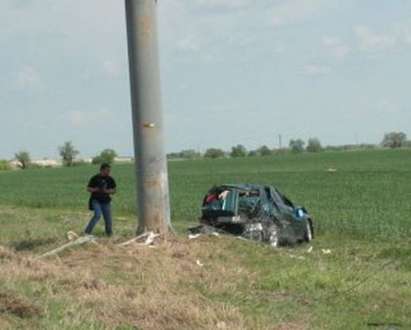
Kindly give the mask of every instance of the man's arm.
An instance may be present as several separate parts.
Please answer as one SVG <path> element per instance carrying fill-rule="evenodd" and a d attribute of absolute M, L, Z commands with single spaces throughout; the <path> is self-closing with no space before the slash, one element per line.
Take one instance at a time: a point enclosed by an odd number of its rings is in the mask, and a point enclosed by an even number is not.
<path fill-rule="evenodd" d="M 112 188 L 114 189 L 104 189 L 104 193 L 111 195 L 114 195 L 116 192 L 116 188 Z"/>
<path fill-rule="evenodd" d="M 87 186 L 87 191 L 90 193 L 94 193 L 99 191 L 99 187 L 98 189 L 97 186 L 96 181 L 94 176 L 93 178 L 91 178 Z"/>
<path fill-rule="evenodd" d="M 96 192 L 100 189 L 92 187 L 88 186 L 87 189 L 88 192 L 91 193 L 92 193 Z"/>
<path fill-rule="evenodd" d="M 108 188 L 104 190 L 104 193 L 106 193 L 110 195 L 114 195 L 116 192 L 116 188 L 117 186 L 115 180 L 111 178 L 109 181 Z"/>

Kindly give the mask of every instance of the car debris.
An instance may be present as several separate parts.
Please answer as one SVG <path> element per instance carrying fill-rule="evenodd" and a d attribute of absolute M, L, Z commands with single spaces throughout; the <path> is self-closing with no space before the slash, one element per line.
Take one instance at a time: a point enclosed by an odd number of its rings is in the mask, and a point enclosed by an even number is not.
<path fill-rule="evenodd" d="M 76 232 L 72 231 L 68 231 L 70 232 L 67 232 L 67 238 L 69 241 L 73 241 L 79 238 L 79 236 Z"/>
<path fill-rule="evenodd" d="M 289 253 L 289 257 L 293 259 L 301 260 L 305 260 L 306 258 L 303 256 L 298 256 L 290 254 Z"/>
<path fill-rule="evenodd" d="M 154 241 L 162 235 L 158 234 L 154 234 L 156 233 L 150 231 L 136 237 L 130 240 L 120 244 L 117 246 L 123 247 L 130 246 L 128 245 L 134 244 L 140 246 L 151 246 L 156 242 Z"/>
<path fill-rule="evenodd" d="M 282 245 L 291 245 L 301 242 L 310 242 L 314 237 L 314 231 L 313 218 L 304 207 L 295 206 L 293 202 L 273 186 L 250 184 L 230 184 L 228 185 L 215 186 L 208 191 L 203 200 L 201 212 L 200 226 L 189 229 L 191 240 L 200 236 L 196 235 L 219 235 L 223 233 L 229 233 L 245 239 L 268 243 L 273 247 L 278 247 Z"/>
<path fill-rule="evenodd" d="M 199 238 L 199 237 L 203 235 L 199 233 L 197 234 L 189 234 L 188 238 L 190 239 L 188 240 L 191 240 Z"/>
<path fill-rule="evenodd" d="M 52 256 L 56 256 L 60 253 L 73 247 L 78 246 L 84 245 L 90 243 L 97 245 L 99 244 L 96 242 L 97 238 L 96 237 L 91 235 L 87 235 L 82 237 L 80 237 L 76 234 L 73 232 L 77 237 L 76 239 L 74 235 L 73 235 L 71 240 L 67 243 L 57 248 L 43 254 L 37 257 L 37 259 L 41 259 L 46 258 Z"/>

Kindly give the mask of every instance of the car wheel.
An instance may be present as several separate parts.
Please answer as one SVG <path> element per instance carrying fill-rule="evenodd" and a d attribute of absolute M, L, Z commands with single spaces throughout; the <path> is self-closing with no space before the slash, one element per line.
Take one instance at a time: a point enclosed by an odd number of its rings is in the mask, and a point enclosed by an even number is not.
<path fill-rule="evenodd" d="M 280 246 L 279 230 L 277 226 L 270 226 L 268 230 L 268 242 L 272 247 L 276 248 Z"/>
<path fill-rule="evenodd" d="M 259 241 L 263 241 L 263 228 L 261 224 L 249 224 L 245 226 L 242 236 L 243 237 L 250 240 Z"/>
<path fill-rule="evenodd" d="M 304 241 L 307 242 L 311 242 L 313 238 L 312 226 L 311 225 L 310 221 L 307 221 L 306 224 L 306 228 L 304 237 Z"/>

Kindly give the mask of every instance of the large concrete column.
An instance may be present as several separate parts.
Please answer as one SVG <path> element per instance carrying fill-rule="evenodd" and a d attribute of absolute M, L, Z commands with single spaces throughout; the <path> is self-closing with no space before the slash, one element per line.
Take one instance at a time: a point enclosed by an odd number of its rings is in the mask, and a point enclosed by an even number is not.
<path fill-rule="evenodd" d="M 170 220 L 170 209 L 167 162 L 164 146 L 164 132 L 160 86 L 160 78 L 157 31 L 157 0 L 125 0 L 127 25 L 129 56 L 133 127 L 136 165 L 138 212 L 139 223 L 137 233 L 152 231 L 163 234 L 167 233 L 171 225 Z"/>

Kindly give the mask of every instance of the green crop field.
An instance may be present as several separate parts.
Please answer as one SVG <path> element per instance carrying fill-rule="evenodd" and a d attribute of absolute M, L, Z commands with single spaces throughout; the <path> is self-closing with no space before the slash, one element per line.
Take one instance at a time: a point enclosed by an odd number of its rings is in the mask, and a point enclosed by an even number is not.
<path fill-rule="evenodd" d="M 411 234 L 411 184 L 411 151 L 406 150 L 398 151 L 380 151 L 286 155 L 273 158 L 260 158 L 188 161 L 178 161 L 170 162 L 170 178 L 173 222 L 178 226 L 195 222 L 199 214 L 200 203 L 206 191 L 214 184 L 241 182 L 273 184 L 286 193 L 289 197 L 310 210 L 318 221 L 318 230 L 326 232 L 341 232 L 370 237 L 377 235 L 402 236 Z M 0 205 L 77 210 L 86 210 L 87 196 L 85 189 L 88 178 L 96 172 L 96 168 L 91 166 L 56 169 L 43 169 L 15 172 L 5 172 L 0 174 Z M 128 215 L 135 213 L 135 194 L 133 165 L 119 165 L 114 168 L 113 173 L 118 182 L 119 192 L 115 199 L 115 208 L 119 214 Z M 326 170 L 337 169 L 335 173 Z"/>
<path fill-rule="evenodd" d="M 94 166 L 0 172 L 0 328 L 59 329 L 361 329 L 411 329 L 411 150 L 381 150 L 377 151 L 332 152 L 237 159 L 174 161 L 169 163 L 173 224 L 179 233 L 178 237 L 155 248 L 133 248 L 122 250 L 115 245 L 132 236 L 136 225 L 133 165 L 118 165 L 113 168 L 119 191 L 114 200 L 116 236 L 111 240 L 104 238 L 101 227 L 96 231 L 100 245 L 74 249 L 57 258 L 38 261 L 34 257 L 66 242 L 66 232 L 70 230 L 80 233 L 88 220 L 86 184 L 89 177 L 97 172 Z M 197 224 L 202 196 L 212 185 L 239 182 L 274 184 L 298 204 L 306 207 L 314 216 L 318 236 L 312 245 L 274 250 L 269 247 L 228 237 L 205 237 L 189 242 L 184 235 L 186 227 Z"/>

